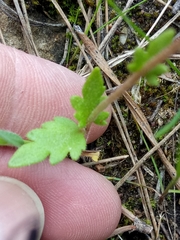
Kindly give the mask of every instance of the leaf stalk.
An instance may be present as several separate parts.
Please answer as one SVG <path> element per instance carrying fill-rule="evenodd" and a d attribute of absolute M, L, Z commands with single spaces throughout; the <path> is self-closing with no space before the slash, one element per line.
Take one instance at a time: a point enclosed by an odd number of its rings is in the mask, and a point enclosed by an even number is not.
<path fill-rule="evenodd" d="M 112 93 L 96 107 L 89 117 L 87 126 L 88 130 L 92 122 L 94 122 L 97 117 L 99 113 L 106 109 L 109 105 L 120 97 L 128 90 L 133 87 L 140 78 L 141 77 L 143 77 L 154 68 L 154 67 L 163 62 L 171 55 L 177 52 L 177 51 L 180 47 L 180 39 L 175 39 L 170 45 L 170 46 L 163 50 L 155 56 L 148 61 L 139 71 L 134 73 L 128 77 L 126 81 L 122 84 Z"/>

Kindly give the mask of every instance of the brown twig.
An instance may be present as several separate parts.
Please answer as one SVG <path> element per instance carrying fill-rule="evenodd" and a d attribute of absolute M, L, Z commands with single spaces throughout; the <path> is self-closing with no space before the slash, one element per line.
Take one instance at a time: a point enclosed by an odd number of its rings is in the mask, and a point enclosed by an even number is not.
<path fill-rule="evenodd" d="M 176 132 L 180 129 L 180 123 L 175 127 L 174 128 L 166 137 L 165 137 L 150 150 L 137 162 L 139 163 L 136 163 L 134 167 L 129 170 L 127 174 L 123 177 L 121 179 L 116 185 L 116 189 L 120 188 L 127 179 L 142 165 L 156 150 L 161 146 Z M 176 174 L 176 170 L 175 172 L 173 178 Z"/>
<path fill-rule="evenodd" d="M 137 230 L 136 226 L 134 225 L 126 225 L 128 226 L 121 227 L 114 230 L 114 232 L 108 237 L 113 237 L 119 234 L 121 234 L 125 232 L 130 231 Z"/>
<path fill-rule="evenodd" d="M 17 21 L 21 21 L 19 19 L 19 17 L 16 11 L 15 11 L 11 8 L 2 0 L 0 0 L 0 9 L 8 16 L 13 19 Z M 53 23 L 49 23 L 37 21 L 30 18 L 29 19 L 30 24 L 37 26 L 41 26 L 56 27 L 64 27 L 66 26 L 65 23 L 56 23 L 58 24 Z"/>
<path fill-rule="evenodd" d="M 171 45 L 167 48 L 162 51 L 145 64 L 138 72 L 136 72 L 128 77 L 126 81 L 122 84 L 120 88 L 118 88 L 111 94 L 110 94 L 108 98 L 107 98 L 99 104 L 92 114 L 92 118 L 89 118 L 89 122 L 93 122 L 97 117 L 99 113 L 100 112 L 107 108 L 109 105 L 110 104 L 116 100 L 121 96 L 123 96 L 125 92 L 131 88 L 132 86 L 136 84 L 136 83 L 140 78 L 141 77 L 145 76 L 147 73 L 160 63 L 164 62 L 169 56 L 177 51 L 180 47 L 180 38 L 179 40 L 173 41 Z M 81 35 L 81 34 L 82 33 L 78 34 Z"/>
<path fill-rule="evenodd" d="M 91 63 L 87 55 L 81 45 L 71 25 L 68 19 L 64 13 L 62 9 L 59 5 L 56 0 L 51 0 L 55 7 L 58 11 L 63 19 L 67 25 L 67 26 L 69 29 L 75 40 L 81 51 L 82 51 L 86 61 L 89 66 L 89 67 L 92 71 L 93 68 Z"/>
<path fill-rule="evenodd" d="M 177 51 L 179 47 L 179 43 L 180 39 L 173 41 L 170 47 L 166 49 L 162 52 L 160 52 L 156 58 L 151 59 L 139 72 L 132 75 L 128 78 L 125 85 L 120 83 L 119 81 L 105 60 L 102 56 L 100 52 L 86 35 L 77 28 L 76 29 L 79 36 L 82 40 L 85 45 L 88 52 L 96 63 L 102 70 L 116 85 L 120 85 L 120 87 L 115 90 L 113 94 L 109 95 L 111 96 L 109 100 L 104 101 L 98 106 L 98 110 L 95 109 L 94 117 L 98 113 L 104 109 L 112 102 L 119 97 L 122 93 L 133 116 L 150 141 L 154 146 L 158 144 L 153 134 L 150 126 L 146 118 L 143 113 L 139 107 L 125 90 L 130 88 L 141 76 L 143 76 L 158 63 L 162 62 L 168 58 L 168 56 Z M 164 154 L 162 150 L 157 148 L 158 153 L 167 171 L 172 178 L 175 176 L 176 172 L 175 168 L 171 165 Z M 180 189 L 180 179 L 175 185 Z M 92 120 L 94 119 L 90 119 L 90 121 Z"/>
<path fill-rule="evenodd" d="M 128 132 L 123 115 L 121 112 L 121 110 L 116 100 L 114 103 L 115 107 L 120 119 L 120 121 L 119 122 L 116 114 L 114 110 L 112 109 L 113 116 L 115 120 L 121 135 L 123 141 L 129 154 L 134 166 L 138 159 L 136 153 L 134 149 Z M 142 204 L 146 217 L 146 218 L 151 220 L 151 223 L 155 231 L 157 230 L 157 226 L 150 201 L 149 195 L 147 189 L 148 188 L 146 188 L 141 187 L 146 185 L 145 180 L 140 167 L 136 172 L 137 178 L 139 183 L 139 187 Z M 107 78 L 105 77 L 108 87 L 112 87 Z M 154 238 L 154 234 L 152 231 L 151 236 L 152 234 L 152 238 Z"/>

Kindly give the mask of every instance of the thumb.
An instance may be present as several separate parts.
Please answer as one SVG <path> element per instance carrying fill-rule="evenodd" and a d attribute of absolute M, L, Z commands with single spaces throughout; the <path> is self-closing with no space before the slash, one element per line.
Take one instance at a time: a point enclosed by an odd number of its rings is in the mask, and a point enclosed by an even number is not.
<path fill-rule="evenodd" d="M 39 164 L 21 168 L 13 169 L 7 168 L 7 163 L 14 151 L 13 149 L 2 148 L 0 152 L 0 175 L 4 175 L 19 179 L 30 186 L 39 196 L 43 204 L 45 211 L 45 225 L 42 236 L 42 240 L 67 240 L 71 239 L 76 240 L 102 240 L 107 239 L 116 227 L 119 221 L 121 214 L 121 202 L 118 194 L 113 185 L 100 174 L 73 161 L 67 159 L 55 166 L 50 165 L 47 160 Z M 1 218 L 0 220 L 0 227 L 1 225 Z"/>
<path fill-rule="evenodd" d="M 25 184 L 13 178 L 5 177 L 0 177 L 0 224 L 1 228 L 0 235 L 0 239 L 7 240 L 18 240 L 31 239 L 36 240 L 40 239 L 42 232 L 44 224 L 44 210 L 42 204 L 40 200 L 34 191 Z"/>
<path fill-rule="evenodd" d="M 75 73 L 62 66 L 38 57 L 30 55 L 10 47 L 0 44 L 0 90 L 1 101 L 0 110 L 0 128 L 12 131 L 17 133 L 24 137 L 26 133 L 34 128 L 40 127 L 43 122 L 51 120 L 56 116 L 67 117 L 73 119 L 73 115 L 74 111 L 70 103 L 70 97 L 73 95 L 81 95 L 81 91 L 84 79 Z M 88 137 L 88 142 L 93 141 L 99 137 L 106 129 L 106 127 L 101 127 L 95 126 L 90 129 L 90 134 Z"/>

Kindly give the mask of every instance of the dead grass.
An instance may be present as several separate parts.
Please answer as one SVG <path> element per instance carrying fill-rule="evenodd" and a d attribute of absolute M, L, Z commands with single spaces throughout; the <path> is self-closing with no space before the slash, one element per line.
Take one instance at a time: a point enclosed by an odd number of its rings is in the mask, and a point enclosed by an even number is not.
<path fill-rule="evenodd" d="M 180 234 L 178 226 L 180 226 L 180 208 L 178 195 L 170 193 L 160 207 L 158 203 L 158 198 L 162 192 L 160 190 L 158 178 L 151 159 L 153 156 L 161 175 L 164 188 L 174 175 L 176 145 L 179 135 L 179 125 L 165 138 L 159 144 L 154 137 L 154 132 L 171 118 L 180 106 L 179 95 L 179 77 L 175 72 L 171 71 L 169 73 L 160 77 L 160 87 L 156 88 L 149 87 L 143 79 L 132 89 L 124 94 L 124 98 L 113 103 L 113 116 L 109 127 L 107 131 L 95 144 L 90 146 L 91 150 L 101 149 L 101 161 L 98 163 L 85 163 L 109 178 L 115 184 L 123 203 L 123 215 L 118 227 L 112 235 L 110 239 L 145 239 L 145 235 L 141 236 L 136 233 L 134 238 L 130 235 L 122 236 L 122 233 L 133 229 L 148 234 L 148 239 L 162 239 L 175 240 L 180 238 Z M 103 2 L 100 6 L 95 16 L 95 22 L 90 30 L 90 37 L 93 41 L 89 54 L 86 53 L 87 48 L 86 43 L 89 39 L 81 37 L 84 45 L 80 42 L 78 34 L 74 30 L 63 10 L 55 0 L 52 0 L 67 27 L 60 26 L 58 27 L 68 28 L 73 37 L 73 47 L 78 46 L 80 50 L 75 57 L 79 61 L 73 61 L 71 67 L 76 68 L 76 72 L 81 75 L 86 77 L 94 66 L 98 65 L 102 70 L 108 91 L 113 91 L 113 87 L 121 84 L 125 79 L 127 75 L 126 65 L 130 61 L 134 51 L 135 46 L 145 47 L 148 43 L 145 39 L 139 38 L 120 16 L 116 21 L 94 34 L 92 33 L 111 19 L 114 13 L 108 8 L 107 1 Z M 171 26 L 180 31 L 179 19 L 180 13 L 172 14 L 171 6 L 162 1 L 147 1 L 130 12 L 131 19 L 153 39 L 166 29 Z M 45 47 L 42 54 L 42 48 L 38 41 L 34 41 L 34 31 L 38 32 L 29 23 L 28 17 L 26 14 L 26 6 L 22 4 L 25 18 L 22 15 L 18 6 L 18 1 L 14 0 L 19 17 L 20 16 L 22 27 L 22 34 L 24 37 L 24 45 L 23 50 L 60 63 L 60 59 L 55 59 L 48 55 L 43 55 L 47 48 Z M 87 5 L 78 0 L 79 6 L 83 15 L 85 24 L 81 27 L 85 30 L 87 28 L 96 8 Z M 1 21 L 1 42 L 10 44 L 10 38 L 7 34 L 8 29 L 3 26 Z M 122 9 L 127 9 L 141 1 L 120 1 Z M 172 62 L 178 67 L 180 67 L 180 54 L 176 54 L 171 57 Z M 64 48 L 64 55 L 61 60 L 61 64 L 65 62 L 69 42 L 68 37 Z M 57 30 L 51 31 L 57 36 L 58 42 L 60 39 Z M 175 188 L 180 189 L 180 182 L 178 182 Z M 52 41 L 50 45 L 55 47 L 56 42 Z M 143 136 L 148 145 L 149 151 L 143 139 Z M 4 14 L 5 21 L 11 21 L 11 19 L 7 19 Z M 21 23 L 17 23 L 18 29 Z M 50 50 L 52 55 L 54 50 Z M 111 74 L 113 69 L 115 74 Z M 126 155 L 123 160 L 122 155 Z"/>

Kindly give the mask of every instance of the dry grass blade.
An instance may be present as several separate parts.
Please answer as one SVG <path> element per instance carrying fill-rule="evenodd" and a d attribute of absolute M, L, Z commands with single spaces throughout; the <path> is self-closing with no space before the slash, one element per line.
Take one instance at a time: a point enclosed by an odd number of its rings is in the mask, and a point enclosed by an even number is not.
<path fill-rule="evenodd" d="M 130 225 L 123 227 L 118 228 L 112 233 L 110 237 L 117 236 L 115 235 L 122 234 L 123 232 L 135 230 L 142 232 L 146 234 L 150 234 L 152 230 L 152 227 L 145 224 L 146 223 L 139 222 L 139 220 L 130 212 L 126 209 L 125 210 L 123 206 L 122 208 L 122 213 L 126 216 L 133 221 L 134 221 L 134 225 Z M 148 239 L 150 240 L 150 238 Z"/>
<path fill-rule="evenodd" d="M 127 209 L 122 206 L 122 211 L 123 215 L 124 215 L 134 222 L 134 225 L 136 225 L 136 229 L 141 231 L 142 232 L 147 233 L 145 234 L 149 234 L 151 233 L 153 229 L 152 226 L 148 225 L 145 223 L 141 221 L 131 212 Z"/>
<path fill-rule="evenodd" d="M 105 23 L 109 22 L 109 18 L 108 7 L 108 0 L 105 0 Z M 109 54 L 109 46 L 108 43 L 105 49 L 105 58 L 108 59 L 109 57 L 108 58 Z M 107 25 L 106 24 L 105 31 L 105 36 L 108 34 L 109 30 L 109 26 Z"/>
<path fill-rule="evenodd" d="M 143 185 L 146 186 L 146 184 L 141 170 L 139 167 L 136 172 L 137 178 L 140 185 L 140 192 L 141 198 L 143 205 L 144 211 L 147 219 L 148 219 L 151 221 L 151 225 L 153 225 L 154 230 L 157 230 L 157 225 L 155 219 L 150 202 L 149 197 L 147 190 L 147 189 L 142 187 Z M 123 132 L 123 130 L 117 118 L 115 111 L 113 109 L 113 115 L 115 119 L 116 123 L 121 134 L 121 136 L 130 155 L 134 166 L 137 161 L 137 157 L 134 150 L 128 134 L 127 131 L 125 124 L 123 124 L 125 128 Z M 126 215 L 129 219 L 129 213 L 127 216 L 127 211 L 124 210 L 126 210 L 123 206 L 123 214 Z M 118 112 L 119 105 L 115 101 L 115 105 Z M 121 122 L 123 123 L 124 121 L 121 115 Z M 154 235 L 152 232 L 152 237 L 154 237 Z M 131 217 L 130 219 L 132 220 Z M 125 134 L 124 132 L 125 130 Z"/>
<path fill-rule="evenodd" d="M 91 63 L 88 57 L 84 51 L 84 50 L 81 45 L 71 25 L 68 19 L 59 5 L 56 0 L 51 0 L 55 7 L 58 11 L 65 22 L 70 31 L 74 38 L 78 46 L 82 52 L 88 65 L 90 66 L 88 67 L 92 70 L 93 68 Z"/>
<path fill-rule="evenodd" d="M 19 19 L 19 17 L 16 11 L 15 11 L 11 8 L 2 0 L 0 0 L 0 9 L 8 16 L 13 19 L 17 21 L 21 21 Z M 29 19 L 29 23 L 30 21 L 31 25 L 37 26 L 41 26 L 56 27 L 63 27 L 65 26 L 64 23 L 49 23 L 37 21 L 30 18 Z"/>
<path fill-rule="evenodd" d="M 179 76 L 173 70 L 168 73 L 160 76 L 160 86 L 154 89 L 146 85 L 143 78 L 139 85 L 141 100 L 138 106 L 127 92 L 123 93 L 123 99 L 112 103 L 113 109 L 112 113 L 113 117 L 107 130 L 95 143 L 88 145 L 89 149 L 84 153 L 90 158 L 101 151 L 100 161 L 96 162 L 89 162 L 82 164 L 91 167 L 106 176 L 108 180 L 113 182 L 122 200 L 122 217 L 117 228 L 112 234 L 110 239 L 119 239 L 121 234 L 125 231 L 137 230 L 148 235 L 148 239 L 157 239 L 164 238 L 176 240 L 180 234 L 178 227 L 180 220 L 178 198 L 176 193 L 170 193 L 161 207 L 157 203 L 165 185 L 171 180 L 165 172 L 165 166 L 172 178 L 176 173 L 171 164 L 176 163 L 176 146 L 179 136 L 180 123 L 159 143 L 154 139 L 153 132 L 168 121 L 180 106 L 179 95 Z M 120 89 L 122 94 L 124 85 L 120 83 L 128 74 L 126 70 L 127 63 L 133 55 L 135 46 L 138 45 L 143 48 L 150 42 L 140 38 L 128 24 L 124 23 L 122 18 L 117 16 L 108 4 L 108 0 L 78 1 L 73 2 L 65 1 L 58 5 L 56 0 L 51 0 L 61 16 L 57 16 L 57 11 L 55 9 L 55 15 L 49 14 L 48 5 L 41 3 L 37 6 L 28 2 L 24 5 L 24 0 L 14 0 L 22 12 L 13 9 L 11 1 L 0 0 L 1 23 L 0 36 L 0 41 L 14 47 L 34 54 L 31 31 L 41 57 L 67 66 L 85 77 L 90 73 L 96 63 L 104 72 L 104 78 L 109 89 L 105 91 L 108 95 Z M 128 15 L 134 23 L 142 29 L 151 40 L 156 38 L 170 26 L 179 30 L 179 21 L 180 11 L 176 11 L 179 7 L 172 11 L 169 4 L 180 3 L 180 1 L 167 0 L 143 1 L 114 1 L 124 12 L 128 9 Z M 79 31 L 80 36 L 86 44 L 86 48 L 75 32 L 71 24 L 73 20 L 78 22 L 86 32 L 89 22 L 93 22 L 92 27 L 89 31 L 91 41 Z M 147 137 L 150 150 L 147 149 L 139 132 L 138 124 Z M 178 69 L 180 56 L 179 52 L 169 57 Z M 124 25 L 127 29 L 125 45 L 120 40 Z M 157 174 L 153 172 L 155 167 L 159 170 L 163 169 L 165 175 L 157 179 Z M 50 16 L 51 20 L 59 19 L 59 23 L 50 23 L 46 16 Z M 157 166 L 152 166 L 150 159 L 153 154 Z M 70 34 L 65 34 L 65 30 L 62 26 L 70 30 Z M 172 115 L 161 115 L 166 113 L 167 108 Z M 112 70 L 112 66 L 117 73 L 117 77 Z M 31 18 L 27 16 L 26 7 Z M 21 17 L 23 23 L 19 24 Z M 66 37 L 67 43 L 63 45 Z M 156 187 L 158 179 L 160 184 Z M 41 22 L 35 21 L 36 17 Z M 61 17 L 65 20 L 61 23 Z M 25 37 L 22 40 L 22 32 Z M 161 106 L 157 105 L 160 100 Z M 143 223 L 148 221 L 149 225 Z M 48 15 L 44 16 L 45 11 Z M 114 23 L 113 18 L 117 19 Z M 126 89 L 130 86 L 125 85 Z M 180 187 L 179 181 L 177 187 Z M 147 170 L 151 170 L 151 174 Z"/>
<path fill-rule="evenodd" d="M 92 16 L 92 7 L 90 7 L 89 6 L 88 11 L 87 15 L 86 12 L 84 8 L 84 6 L 81 0 L 78 0 L 78 3 L 81 10 L 83 14 L 84 18 L 86 22 L 85 27 L 85 31 L 86 31 L 90 23 L 90 20 Z M 79 57 L 76 69 L 76 73 L 77 72 L 81 69 L 83 58 L 83 54 L 81 50 Z M 90 32 L 91 37 L 95 45 L 96 45 L 96 41 L 91 28 L 90 28 L 89 32 Z M 84 45 L 82 45 L 83 50 L 84 49 Z"/>
<path fill-rule="evenodd" d="M 27 48 L 29 53 L 34 53 L 38 56 L 39 56 L 39 54 L 35 45 L 32 34 L 27 13 L 24 1 L 21 1 L 22 8 L 23 10 L 23 14 L 19 5 L 19 2 L 17 0 L 13 0 L 15 6 L 20 20 L 23 28 L 24 38 L 25 36 L 25 41 L 27 44 Z M 30 47 L 29 45 L 30 43 Z M 33 52 L 32 51 L 33 49 Z"/>
<path fill-rule="evenodd" d="M 123 160 L 127 158 L 128 157 L 130 156 L 128 155 L 124 155 L 122 156 L 114 157 L 100 160 L 97 162 L 89 162 L 82 164 L 85 166 L 91 166 L 104 163 L 115 161 Z"/>
<path fill-rule="evenodd" d="M 121 23 L 122 21 L 122 17 L 119 17 L 114 24 L 111 29 L 105 37 L 99 46 L 99 49 L 101 53 L 102 53 L 112 37 L 115 33 L 116 30 Z M 126 4 L 126 6 L 123 11 L 127 10 L 132 4 L 133 2 L 133 0 L 128 0 Z"/>
<path fill-rule="evenodd" d="M 63 65 L 66 59 L 68 53 L 69 41 L 68 32 L 69 34 L 69 30 L 67 27 L 66 32 L 66 39 L 65 43 L 63 56 L 59 64 L 62 65 Z"/>
<path fill-rule="evenodd" d="M 162 4 L 162 5 L 166 5 L 167 3 L 162 0 L 158 0 L 156 1 Z M 168 8 L 172 9 L 172 6 L 168 5 Z"/>
<path fill-rule="evenodd" d="M 143 164 L 154 152 L 158 150 L 158 148 L 164 144 L 171 136 L 180 129 L 180 124 L 178 124 L 165 138 L 158 143 L 147 153 L 137 162 L 139 163 L 136 163 L 134 167 L 123 177 L 122 178 L 116 185 L 116 189 L 119 189 L 128 178 Z M 173 178 L 175 176 L 174 174 Z"/>
<path fill-rule="evenodd" d="M 80 26 L 74 26 L 75 29 L 79 36 L 83 42 L 86 48 L 86 49 L 92 58 L 96 63 L 102 70 L 110 79 L 113 79 L 113 82 L 117 85 L 119 85 L 120 84 L 118 79 L 117 79 L 115 75 L 111 69 L 106 62 L 104 58 L 101 54 L 100 52 L 90 39 L 83 33 L 79 27 Z M 104 64 L 105 63 L 107 64 Z"/>
<path fill-rule="evenodd" d="M 170 20 L 163 25 L 164 26 L 160 28 L 157 32 L 153 34 L 150 38 L 152 40 L 156 38 L 170 26 L 180 15 L 180 12 L 177 13 L 177 14 L 173 16 Z M 143 39 L 140 44 L 139 46 L 143 47 L 147 45 L 148 43 L 148 41 L 145 42 L 145 39 Z M 152 31 L 155 26 L 156 25 L 153 25 L 147 34 L 149 35 L 151 31 Z"/>
<path fill-rule="evenodd" d="M 133 104 L 132 105 L 132 101 L 127 101 L 127 104 L 130 110 L 134 117 L 141 127 L 141 128 L 146 135 L 149 139 L 151 143 L 152 143 L 155 147 L 158 143 L 154 137 L 153 133 L 151 129 L 147 120 L 144 115 L 141 111 L 138 105 L 136 105 L 133 101 Z M 167 171 L 171 177 L 172 178 L 175 176 L 176 172 L 175 168 L 170 164 L 162 150 L 163 149 L 157 149 L 157 151 Z M 179 190 L 180 188 L 180 182 L 179 180 L 176 184 Z"/>
<path fill-rule="evenodd" d="M 1 41 L 5 46 L 6 44 L 6 43 L 3 36 L 1 29 L 0 27 L 0 37 Z"/>
<path fill-rule="evenodd" d="M 102 14 L 101 3 L 100 5 L 96 15 L 96 24 L 97 28 L 100 28 L 102 24 Z M 96 43 L 97 41 L 97 46 L 99 46 L 101 41 L 101 31 L 98 31 L 97 34 L 97 38 Z M 98 0 L 96 0 L 96 6 L 98 6 Z"/>
<path fill-rule="evenodd" d="M 180 1 L 178 0 L 177 0 L 173 6 L 172 12 L 175 13 L 177 13 L 180 9 Z"/>
<path fill-rule="evenodd" d="M 89 19 L 91 18 L 88 17 L 88 13 L 87 15 L 86 12 L 84 8 L 84 6 L 81 0 L 79 0 L 77 1 L 81 10 L 83 15 L 86 22 L 86 25 L 85 30 L 86 28 L 90 23 Z M 96 41 L 93 33 L 91 27 L 89 31 L 91 36 L 91 37 L 95 45 L 96 45 Z M 92 11 L 91 7 L 90 8 Z"/>
<path fill-rule="evenodd" d="M 169 0 L 165 6 L 156 20 L 152 26 L 147 33 L 146 36 L 149 36 L 152 31 L 159 21 L 166 10 L 170 4 L 172 0 Z M 141 47 L 143 43 L 144 43 L 145 39 L 143 39 L 140 44 Z"/>
<path fill-rule="evenodd" d="M 121 234 L 128 231 L 132 231 L 137 230 L 136 226 L 134 225 L 126 225 L 128 226 L 121 227 L 116 229 L 110 236 L 111 237 L 113 237 L 119 234 Z"/>
<path fill-rule="evenodd" d="M 120 122 L 118 120 L 115 112 L 113 109 L 113 115 L 114 117 L 119 130 L 122 138 L 130 156 L 134 166 L 135 164 L 138 160 L 136 153 L 134 149 L 128 132 L 123 115 L 121 112 L 119 105 L 116 100 L 114 103 L 118 114 L 120 119 Z M 157 231 L 157 226 L 151 204 L 149 195 L 147 189 L 148 188 L 144 188 L 141 186 L 146 186 L 145 180 L 143 175 L 142 172 L 141 168 L 139 168 L 136 173 L 138 181 L 140 186 L 139 191 L 140 189 L 140 194 L 144 211 L 147 219 L 148 219 L 151 221 L 151 225 L 152 225 L 155 231 Z M 112 87 L 108 81 L 106 80 L 108 87 Z M 152 239 L 155 236 L 153 232 L 151 233 Z M 122 123 L 122 128 L 121 126 Z"/>
<path fill-rule="evenodd" d="M 123 91 L 128 89 L 132 86 L 128 85 L 127 81 L 122 85 L 125 88 L 120 87 L 116 94 L 120 96 L 120 93 L 122 93 L 132 114 L 134 118 L 137 122 L 150 141 L 153 145 L 154 147 L 157 143 L 158 144 L 153 134 L 149 124 L 146 118 L 143 113 L 139 107 L 133 100 L 127 92 Z M 93 59 L 96 63 L 102 70 L 116 85 L 120 85 L 119 81 L 99 51 L 90 39 L 83 33 L 76 28 L 76 32 L 77 31 L 79 36 L 83 42 L 88 52 Z M 167 171 L 171 177 L 172 178 L 175 176 L 176 172 L 175 168 L 170 164 L 165 155 L 161 149 L 158 149 L 158 153 Z M 167 57 L 173 53 L 176 52 L 179 47 L 179 41 L 174 41 L 174 42 L 171 48 L 170 47 L 168 48 L 164 51 L 166 56 Z M 146 66 L 142 71 L 144 72 L 139 73 L 137 79 L 144 75 L 149 69 L 150 66 Z M 160 53 L 159 59 L 163 59 L 161 61 L 165 60 L 165 55 Z M 180 189 L 180 179 L 176 184 L 177 188 Z M 154 64 L 158 64 L 152 60 L 150 65 Z M 126 82 L 127 84 L 126 89 L 125 86 Z M 114 100 L 113 98 L 112 101 Z"/>
<path fill-rule="evenodd" d="M 108 64 L 111 68 L 116 66 L 127 59 L 128 58 L 129 58 L 134 54 L 134 50 L 129 50 L 131 51 L 126 51 L 126 53 L 118 55 L 117 57 L 111 58 L 109 61 L 108 59 Z M 158 30 L 158 31 L 153 34 L 150 38 L 152 40 L 156 38 L 172 24 L 180 15 L 180 11 L 175 15 L 159 29 Z M 139 45 L 141 47 L 145 47 L 148 43 L 148 41 L 146 41 L 143 39 Z M 178 60 L 179 56 L 179 55 L 176 54 L 175 56 L 175 54 L 170 57 L 172 59 L 177 58 Z M 149 32 L 151 30 L 150 28 Z M 149 33 L 148 31 L 147 35 Z"/>

